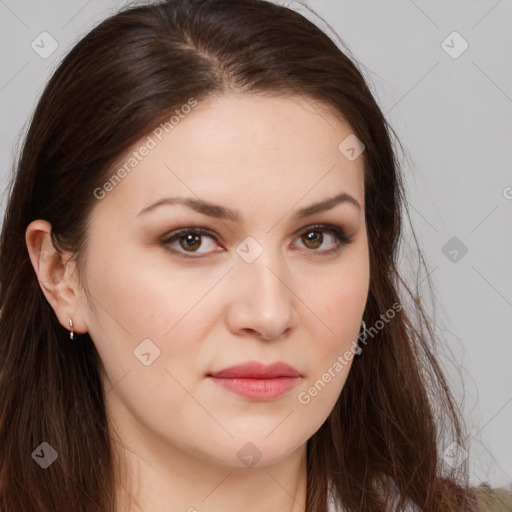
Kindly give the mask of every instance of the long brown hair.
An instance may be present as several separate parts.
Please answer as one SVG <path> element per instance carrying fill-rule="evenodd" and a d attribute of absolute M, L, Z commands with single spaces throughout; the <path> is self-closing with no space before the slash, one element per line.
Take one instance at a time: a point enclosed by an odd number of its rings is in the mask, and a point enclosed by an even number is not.
<path fill-rule="evenodd" d="M 115 469 L 95 346 L 87 333 L 74 345 L 44 296 L 28 256 L 24 233 L 31 220 L 46 219 L 52 226 L 52 238 L 57 248 L 73 253 L 79 265 L 87 243 L 88 218 L 97 201 L 93 192 L 111 177 L 114 164 L 134 144 L 193 97 L 199 102 L 211 95 L 231 91 L 300 96 L 321 102 L 347 121 L 364 145 L 365 199 L 370 258 L 370 288 L 364 319 L 370 328 L 395 303 L 403 303 L 391 321 L 372 338 L 354 363 L 333 412 L 307 443 L 307 512 L 326 512 L 329 488 L 347 512 L 389 510 L 392 495 L 382 491 L 390 488 L 398 500 L 396 510 L 409 501 L 428 512 L 472 511 L 473 495 L 468 483 L 466 462 L 453 469 L 442 460 L 442 451 L 451 441 L 465 447 L 462 417 L 434 354 L 435 332 L 417 291 L 411 291 L 397 269 L 403 217 L 408 212 L 394 136 L 358 68 L 330 37 L 299 13 L 263 0 L 166 0 L 151 5 L 126 8 L 98 25 L 73 47 L 48 82 L 35 111 L 12 179 L 0 243 L 0 507 L 3 512 L 115 511 Z M 32 452 L 45 441 L 59 453 L 56 462 L 45 470 L 32 461 Z"/>

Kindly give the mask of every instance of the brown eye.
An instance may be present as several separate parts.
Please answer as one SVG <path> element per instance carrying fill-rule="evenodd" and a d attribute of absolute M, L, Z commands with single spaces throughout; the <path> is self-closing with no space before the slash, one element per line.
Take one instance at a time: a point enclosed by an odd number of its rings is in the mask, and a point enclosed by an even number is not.
<path fill-rule="evenodd" d="M 353 241 L 345 233 L 342 229 L 335 226 L 325 225 L 315 225 L 307 228 L 300 236 L 302 244 L 308 249 L 319 254 L 329 254 L 339 250 Z M 318 250 L 325 242 L 332 238 L 331 247 L 323 250 Z"/>
<path fill-rule="evenodd" d="M 193 251 L 199 248 L 201 244 L 201 235 L 195 234 L 190 234 L 188 235 L 179 237 L 178 240 L 182 248 L 188 251 L 189 249 Z"/>
<path fill-rule="evenodd" d="M 323 240 L 323 236 L 320 231 L 316 230 L 312 230 L 305 234 L 301 237 L 307 247 L 313 249 L 317 249 L 322 244 Z"/>
<path fill-rule="evenodd" d="M 218 252 L 224 250 L 218 244 L 214 235 L 204 228 L 185 228 L 173 232 L 167 237 L 162 240 L 162 245 L 170 252 L 186 258 L 195 258 L 200 257 L 212 252 Z"/>

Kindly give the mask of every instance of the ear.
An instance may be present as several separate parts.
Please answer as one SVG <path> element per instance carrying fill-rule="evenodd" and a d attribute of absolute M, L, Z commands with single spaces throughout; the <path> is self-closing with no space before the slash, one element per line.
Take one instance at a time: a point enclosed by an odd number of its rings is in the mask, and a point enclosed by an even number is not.
<path fill-rule="evenodd" d="M 87 333 L 88 329 L 82 310 L 81 301 L 83 292 L 78 282 L 75 263 L 69 261 L 69 253 L 60 253 L 55 247 L 51 238 L 51 224 L 45 220 L 39 219 L 29 223 L 25 234 L 28 253 L 42 290 L 62 326 L 70 331 L 69 320 L 72 320 L 74 333 Z"/>

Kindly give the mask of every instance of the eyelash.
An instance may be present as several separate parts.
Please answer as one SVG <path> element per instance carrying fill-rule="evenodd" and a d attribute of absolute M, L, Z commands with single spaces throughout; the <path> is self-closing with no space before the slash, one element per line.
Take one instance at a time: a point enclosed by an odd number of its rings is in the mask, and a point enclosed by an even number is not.
<path fill-rule="evenodd" d="M 323 251 L 312 249 L 307 251 L 323 255 L 337 254 L 344 246 L 348 245 L 353 241 L 351 237 L 348 237 L 343 229 L 332 225 L 317 224 L 309 226 L 298 234 L 298 237 L 302 237 L 312 231 L 322 231 L 334 236 L 338 243 L 334 248 Z M 204 256 L 193 256 L 184 252 L 169 247 L 169 244 L 189 234 L 204 235 L 216 240 L 216 236 L 210 231 L 203 227 L 190 227 L 180 229 L 173 232 L 162 240 L 162 244 L 167 251 L 184 258 L 193 259 L 198 259 Z M 210 253 L 199 253 L 206 255 Z"/>

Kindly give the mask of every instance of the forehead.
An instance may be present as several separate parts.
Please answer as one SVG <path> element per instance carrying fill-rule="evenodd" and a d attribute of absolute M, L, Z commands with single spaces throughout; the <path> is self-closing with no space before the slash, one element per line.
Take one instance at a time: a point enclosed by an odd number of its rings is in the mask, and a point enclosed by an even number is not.
<path fill-rule="evenodd" d="M 210 98 L 174 116 L 170 125 L 161 124 L 130 148 L 112 170 L 112 176 L 123 167 L 123 178 L 110 188 L 99 208 L 113 208 L 132 218 L 143 208 L 161 197 L 179 195 L 223 203 L 227 206 L 236 202 L 240 210 L 277 202 L 284 208 L 290 208 L 295 204 L 305 205 L 327 196 L 346 193 L 356 198 L 364 209 L 364 193 L 363 156 L 351 161 L 340 150 L 340 144 L 353 134 L 352 128 L 322 105 L 312 100 L 294 96 L 264 96 L 252 94 L 236 94 Z"/>

